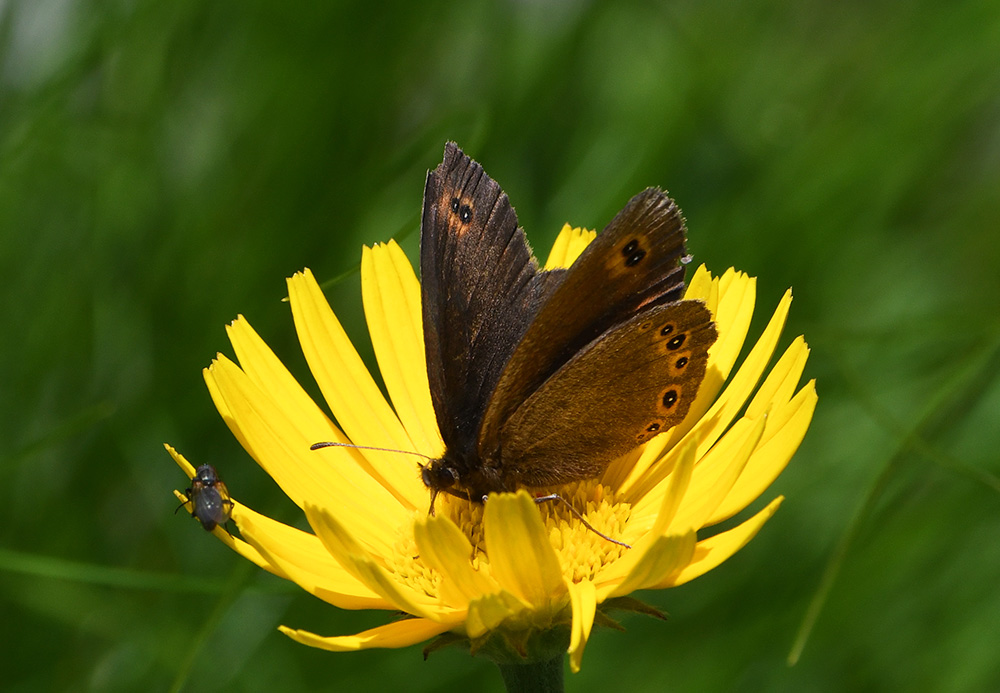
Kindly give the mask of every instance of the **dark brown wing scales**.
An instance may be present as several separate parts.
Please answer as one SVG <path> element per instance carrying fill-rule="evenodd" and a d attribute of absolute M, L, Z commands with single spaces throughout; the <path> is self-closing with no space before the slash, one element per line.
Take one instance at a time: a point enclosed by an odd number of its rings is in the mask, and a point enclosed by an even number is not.
<path fill-rule="evenodd" d="M 686 300 L 653 307 L 616 326 L 587 345 L 528 398 L 505 423 L 500 434 L 504 473 L 512 475 L 521 486 L 544 486 L 598 476 L 610 462 L 646 440 L 673 427 L 685 417 L 703 379 L 707 363 L 707 351 L 717 337 L 710 311 L 700 301 Z"/>
<path fill-rule="evenodd" d="M 432 399 L 441 435 L 450 453 L 464 459 L 473 458 L 477 433 L 489 398 L 504 367 L 537 309 L 544 282 L 510 202 L 497 183 L 485 174 L 481 166 L 462 153 L 453 142 L 446 145 L 443 162 L 427 176 L 422 217 L 420 257 L 425 348 Z"/>

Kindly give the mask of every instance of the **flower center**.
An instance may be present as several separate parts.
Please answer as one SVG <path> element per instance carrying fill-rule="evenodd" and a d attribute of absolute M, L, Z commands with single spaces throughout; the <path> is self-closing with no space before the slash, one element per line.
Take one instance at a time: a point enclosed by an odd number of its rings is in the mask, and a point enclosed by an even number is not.
<path fill-rule="evenodd" d="M 605 487 L 596 480 L 567 484 L 554 490 L 572 506 L 572 510 L 564 503 L 553 501 L 542 503 L 539 507 L 552 545 L 558 556 L 566 579 L 576 582 L 594 578 L 601 568 L 620 558 L 629 549 L 609 541 L 598 533 L 620 540 L 631 513 L 631 506 L 623 502 L 615 502 L 606 492 Z M 579 512 L 593 529 L 587 528 L 573 511 Z"/>
<path fill-rule="evenodd" d="M 392 554 L 385 557 L 386 563 L 385 567 L 401 581 L 433 598 L 438 598 L 440 591 L 441 575 L 424 562 L 420 560 L 419 551 L 413 536 L 412 525 L 399 529 Z"/>
<path fill-rule="evenodd" d="M 627 548 L 607 540 L 602 534 L 615 539 L 620 539 L 630 516 L 632 506 L 623 502 L 616 502 L 607 494 L 604 486 L 596 480 L 589 480 L 535 492 L 539 496 L 556 493 L 567 502 L 552 500 L 539 503 L 538 508 L 551 543 L 558 556 L 565 578 L 576 582 L 592 578 L 603 566 L 613 562 L 623 555 Z M 489 561 L 483 536 L 483 505 L 449 499 L 446 506 L 449 516 L 465 533 L 475 550 L 471 560 L 475 569 L 488 571 Z M 587 528 L 576 513 L 582 516 L 591 527 Z"/>
<path fill-rule="evenodd" d="M 549 489 L 538 496 L 556 492 L 566 503 L 555 500 L 538 503 L 538 509 L 550 542 L 558 557 L 565 579 L 576 582 L 595 578 L 602 568 L 620 558 L 628 549 L 601 536 L 620 539 L 630 517 L 631 505 L 613 500 L 599 481 L 591 480 Z M 412 532 L 412 524 L 400 528 L 392 555 L 385 557 L 385 567 L 403 582 L 433 598 L 440 597 L 441 575 L 421 560 Z M 488 549 L 485 545 L 483 526 L 484 505 L 449 498 L 438 504 L 438 512 L 445 512 L 467 536 L 473 549 L 470 559 L 473 569 L 490 574 Z M 576 513 L 583 517 L 592 528 L 587 527 Z"/>

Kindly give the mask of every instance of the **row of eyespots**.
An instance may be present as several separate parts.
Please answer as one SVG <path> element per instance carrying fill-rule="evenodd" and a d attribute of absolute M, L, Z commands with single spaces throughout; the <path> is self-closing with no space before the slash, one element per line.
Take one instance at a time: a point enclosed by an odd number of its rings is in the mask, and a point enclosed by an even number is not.
<path fill-rule="evenodd" d="M 675 351 L 681 347 L 686 340 L 686 333 L 680 333 L 671 338 L 667 343 L 666 347 L 668 350 Z M 676 327 L 671 323 L 668 323 L 660 329 L 660 335 L 666 337 L 673 333 Z"/>
<path fill-rule="evenodd" d="M 681 333 L 672 337 L 665 345 L 666 349 L 670 351 L 675 351 L 681 348 L 685 344 L 687 335 L 686 333 Z M 689 362 L 689 355 L 681 355 L 674 363 L 674 368 L 679 371 L 685 367 Z M 666 337 L 671 335 L 676 330 L 674 323 L 667 323 L 659 331 L 660 335 Z M 650 321 L 646 321 L 639 326 L 640 331 L 646 331 L 650 329 L 653 323 Z"/>
<path fill-rule="evenodd" d="M 668 412 L 675 408 L 681 397 L 680 387 L 672 386 L 663 393 L 660 400 L 663 408 Z M 647 438 L 657 434 L 662 426 L 661 422 L 654 421 L 647 426 L 644 432 L 637 435 L 637 441 L 642 442 Z M 685 341 L 687 335 L 683 333 L 673 337 L 666 345 L 668 350 L 677 350 Z M 689 364 L 690 356 L 686 353 L 677 358 L 673 365 L 676 371 L 681 371 Z M 661 335 L 668 336 L 675 330 L 674 325 L 668 323 L 660 331 Z M 648 329 L 650 324 L 646 323 L 639 327 Z M 674 372 L 675 377 L 679 374 Z"/>
<path fill-rule="evenodd" d="M 667 349 L 674 351 L 680 348 L 686 342 L 687 333 L 681 333 L 672 337 L 667 343 Z M 659 332 L 660 336 L 668 337 L 675 331 L 676 327 L 673 323 L 668 322 L 662 326 Z M 653 325 L 652 321 L 645 321 L 639 325 L 639 331 L 648 331 Z"/>

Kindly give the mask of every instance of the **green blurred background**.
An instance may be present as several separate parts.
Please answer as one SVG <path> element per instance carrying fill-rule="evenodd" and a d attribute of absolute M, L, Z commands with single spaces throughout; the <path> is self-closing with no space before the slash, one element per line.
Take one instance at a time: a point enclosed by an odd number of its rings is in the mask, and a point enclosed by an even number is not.
<path fill-rule="evenodd" d="M 230 353 L 223 325 L 242 312 L 299 377 L 309 381 L 283 297 L 285 277 L 305 266 L 335 283 L 327 293 L 362 352 L 370 353 L 360 309 L 358 265 L 361 245 L 398 237 L 414 258 L 423 180 L 449 138 L 457 141 L 506 188 L 535 247 L 543 251 L 564 221 L 600 228 L 632 194 L 651 184 L 668 188 L 686 212 L 692 253 L 718 273 L 732 265 L 759 277 L 759 316 L 766 317 L 788 285 L 796 295 L 783 343 L 804 332 L 813 349 L 806 376 L 818 378 L 820 401 L 811 430 L 790 467 L 763 499 L 786 494 L 784 506 L 756 540 L 723 567 L 680 589 L 639 595 L 671 615 L 667 623 L 625 616 L 626 633 L 597 631 L 568 690 L 980 691 L 1000 689 L 1000 319 L 1000 7 L 994 2 L 679 2 L 315 3 L 307 8 L 265 1 L 11 0 L 0 5 L 0 303 L 0 475 L 5 501 L 0 509 L 0 680 L 5 691 L 501 690 L 493 665 L 450 649 L 422 661 L 420 648 L 335 655 L 297 645 L 275 631 L 278 624 L 343 635 L 386 622 L 390 614 L 340 612 L 243 562 L 175 509 L 171 490 L 187 483 L 160 445 L 168 440 L 194 461 L 215 463 L 241 501 L 288 521 L 301 522 L 290 503 L 239 447 L 213 408 L 199 372 L 219 350 Z M 811 603 L 828 594 L 796 667 L 785 664 Z"/>

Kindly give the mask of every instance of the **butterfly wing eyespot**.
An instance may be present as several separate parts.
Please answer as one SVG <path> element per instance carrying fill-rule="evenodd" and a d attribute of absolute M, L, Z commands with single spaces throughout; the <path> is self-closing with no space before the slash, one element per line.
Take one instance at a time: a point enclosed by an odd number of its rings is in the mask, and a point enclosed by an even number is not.
<path fill-rule="evenodd" d="M 628 241 L 621 250 L 621 254 L 624 259 L 624 263 L 626 267 L 633 267 L 643 260 L 647 253 L 640 243 L 639 239 L 635 238 Z"/>
<path fill-rule="evenodd" d="M 644 430 L 636 435 L 636 444 L 641 444 L 646 442 L 654 437 L 664 430 L 662 421 L 654 421 L 649 423 Z"/>
<path fill-rule="evenodd" d="M 660 399 L 663 409 L 669 414 L 670 410 L 676 406 L 681 397 L 680 387 L 677 385 L 673 385 L 664 391 Z"/>
<path fill-rule="evenodd" d="M 448 206 L 451 212 L 458 220 L 463 225 L 471 222 L 473 215 L 473 201 L 464 199 L 457 197 L 452 197 Z"/>
<path fill-rule="evenodd" d="M 450 197 L 450 201 L 444 198 L 440 201 L 439 215 L 442 222 L 444 238 L 451 237 L 456 241 L 470 231 L 482 233 L 481 227 L 474 224 L 474 211 L 477 205 L 476 200 L 466 197 Z"/>

